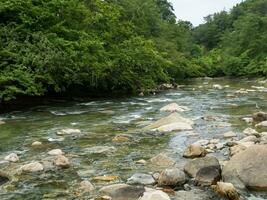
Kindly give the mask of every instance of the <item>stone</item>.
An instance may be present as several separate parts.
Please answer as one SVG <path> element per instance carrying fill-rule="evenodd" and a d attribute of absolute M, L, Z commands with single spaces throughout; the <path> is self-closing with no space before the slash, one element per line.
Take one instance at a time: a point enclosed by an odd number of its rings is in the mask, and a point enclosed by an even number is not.
<path fill-rule="evenodd" d="M 119 176 L 109 175 L 106 175 L 102 176 L 98 176 L 93 178 L 94 181 L 104 181 L 109 182 L 118 181 L 119 180 Z"/>
<path fill-rule="evenodd" d="M 177 192 L 176 193 L 173 199 L 176 200 L 213 200 L 218 198 L 214 198 L 214 196 L 210 194 L 206 191 L 198 189 L 194 189 L 189 191 L 180 190 Z"/>
<path fill-rule="evenodd" d="M 208 186 L 216 184 L 221 178 L 221 168 L 217 166 L 209 166 L 207 167 L 201 168 L 197 173 L 195 179 L 197 184 L 201 186 Z"/>
<path fill-rule="evenodd" d="M 6 124 L 5 123 L 5 122 L 1 120 L 0 121 L 0 125 Z"/>
<path fill-rule="evenodd" d="M 156 156 L 150 159 L 150 162 L 154 165 L 165 167 L 169 167 L 174 165 L 175 164 L 175 160 L 169 157 L 165 154 L 163 153 L 161 153 Z"/>
<path fill-rule="evenodd" d="M 144 193 L 144 195 L 140 198 L 138 199 L 141 200 L 171 200 L 170 198 L 165 192 L 157 190 L 152 190 L 154 191 L 149 191 Z"/>
<path fill-rule="evenodd" d="M 248 117 L 245 117 L 241 119 L 247 123 L 252 123 L 253 122 L 253 118 Z"/>
<path fill-rule="evenodd" d="M 136 160 L 136 164 L 144 165 L 148 162 L 147 161 L 142 159 L 137 161 Z"/>
<path fill-rule="evenodd" d="M 8 182 L 9 180 L 10 182 L 10 179 L 8 175 L 0 171 L 0 186 Z"/>
<path fill-rule="evenodd" d="M 137 173 L 135 174 L 128 179 L 127 180 L 127 184 L 134 185 L 154 185 L 156 183 L 154 177 L 153 179 L 152 175 L 139 173 Z"/>
<path fill-rule="evenodd" d="M 184 170 L 190 177 L 194 177 L 195 178 L 199 170 L 204 169 L 202 168 L 212 167 L 220 169 L 220 165 L 218 160 L 217 159 L 217 158 L 210 156 L 205 156 L 207 157 L 200 158 L 196 158 L 192 160 L 191 160 L 185 164 L 184 169 Z"/>
<path fill-rule="evenodd" d="M 13 153 L 12 153 L 8 155 L 3 159 L 6 161 L 12 162 L 16 162 L 19 161 L 19 158 L 17 154 Z"/>
<path fill-rule="evenodd" d="M 223 149 L 225 147 L 224 143 L 219 143 L 215 145 L 215 148 L 219 150 Z"/>
<path fill-rule="evenodd" d="M 213 87 L 214 89 L 218 89 L 219 90 L 223 89 L 223 86 L 222 86 L 218 84 L 214 84 Z"/>
<path fill-rule="evenodd" d="M 196 143 L 195 144 L 191 144 L 185 151 L 184 150 L 183 157 L 188 158 L 204 157 L 207 153 L 204 147 L 203 148 L 200 144 Z"/>
<path fill-rule="evenodd" d="M 176 131 L 183 130 L 192 130 L 192 126 L 194 123 L 192 120 L 182 117 L 177 113 L 172 113 L 172 114 L 157 121 L 148 126 L 144 127 L 144 130 L 151 130 L 155 131 L 168 132 L 178 130 Z"/>
<path fill-rule="evenodd" d="M 256 136 L 252 135 L 250 136 L 248 136 L 238 141 L 238 143 L 242 143 L 253 142 L 254 143 L 258 141 L 258 138 Z"/>
<path fill-rule="evenodd" d="M 61 168 L 66 168 L 70 167 L 70 162 L 68 158 L 62 155 L 59 155 L 55 158 L 54 163 L 55 165 Z"/>
<path fill-rule="evenodd" d="M 60 149 L 54 149 L 50 151 L 49 150 L 48 154 L 53 156 L 62 155 L 64 154 L 62 150 Z"/>
<path fill-rule="evenodd" d="M 82 181 L 79 185 L 80 185 L 80 189 L 84 191 L 85 192 L 90 192 L 94 190 L 95 188 L 91 182 L 87 180 Z"/>
<path fill-rule="evenodd" d="M 264 121 L 255 125 L 257 128 L 267 128 L 267 121 Z"/>
<path fill-rule="evenodd" d="M 232 183 L 218 182 L 217 183 L 217 184 L 211 187 L 214 189 L 215 193 L 216 192 L 230 200 L 240 200 L 240 196 L 238 192 L 235 187 L 234 187 Z"/>
<path fill-rule="evenodd" d="M 114 153 L 116 150 L 116 148 L 112 146 L 95 146 L 93 147 L 85 148 L 84 151 L 85 153 L 94 154 L 101 154 L 110 153 Z"/>
<path fill-rule="evenodd" d="M 243 132 L 245 134 L 249 136 L 252 135 L 259 136 L 259 133 L 254 129 L 250 128 L 246 128 Z"/>
<path fill-rule="evenodd" d="M 82 132 L 78 129 L 63 129 L 57 132 L 58 135 L 66 135 L 75 134 L 79 134 Z"/>
<path fill-rule="evenodd" d="M 106 196 L 96 197 L 95 200 L 112 200 L 112 197 L 105 195 Z"/>
<path fill-rule="evenodd" d="M 171 186 L 175 187 L 176 186 L 180 186 L 186 182 L 186 177 L 184 172 L 176 168 L 169 168 L 171 169 L 166 169 L 161 172 L 160 175 L 158 179 L 158 186 Z"/>
<path fill-rule="evenodd" d="M 42 142 L 36 141 L 32 143 L 32 146 L 41 146 L 42 144 Z"/>
<path fill-rule="evenodd" d="M 266 121 L 267 119 L 267 113 L 263 112 L 256 112 L 258 113 L 254 113 L 253 116 L 253 121 L 258 122 Z"/>
<path fill-rule="evenodd" d="M 208 142 L 211 144 L 217 144 L 221 141 L 218 139 L 212 139 Z"/>
<path fill-rule="evenodd" d="M 241 189 L 247 188 L 251 190 L 267 190 L 267 176 L 266 172 L 267 160 L 267 145 L 252 145 L 245 150 L 233 156 L 227 163 L 223 168 L 222 175 L 225 182 L 232 183 L 236 188 Z"/>
<path fill-rule="evenodd" d="M 235 133 L 231 131 L 224 133 L 223 137 L 224 135 L 224 138 L 232 138 L 237 136 L 236 133 Z"/>
<path fill-rule="evenodd" d="M 111 140 L 114 142 L 118 143 L 122 143 L 130 141 L 130 139 L 128 135 L 122 134 L 121 135 L 117 135 Z"/>
<path fill-rule="evenodd" d="M 183 112 L 191 110 L 187 107 L 185 106 L 179 106 L 179 105 L 175 103 L 172 103 L 168 105 L 161 108 L 160 111 L 165 112 Z"/>
<path fill-rule="evenodd" d="M 209 144 L 209 140 L 201 139 L 203 140 L 199 140 L 194 143 L 195 144 L 199 144 L 203 146 L 208 145 Z"/>
<path fill-rule="evenodd" d="M 113 200 L 136 200 L 142 196 L 145 191 L 145 188 L 142 186 L 133 186 L 126 184 L 115 184 L 113 185 L 105 186 L 100 189 L 99 192 L 104 195 L 110 196 L 112 199 Z"/>
<path fill-rule="evenodd" d="M 43 171 L 44 169 L 43 165 L 41 163 L 37 162 L 33 162 L 22 166 L 20 169 L 24 172 L 36 172 Z"/>

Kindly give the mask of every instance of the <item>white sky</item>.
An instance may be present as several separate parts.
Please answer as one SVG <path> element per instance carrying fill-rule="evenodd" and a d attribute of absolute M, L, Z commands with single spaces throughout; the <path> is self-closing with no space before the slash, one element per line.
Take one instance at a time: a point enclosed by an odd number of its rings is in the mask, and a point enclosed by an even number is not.
<path fill-rule="evenodd" d="M 242 1 L 243 0 L 168 0 L 173 4 L 175 11 L 178 20 L 179 19 L 189 21 L 195 26 L 196 26 L 204 22 L 203 17 L 204 17 L 210 14 L 224 10 L 230 10 L 233 6 Z"/>

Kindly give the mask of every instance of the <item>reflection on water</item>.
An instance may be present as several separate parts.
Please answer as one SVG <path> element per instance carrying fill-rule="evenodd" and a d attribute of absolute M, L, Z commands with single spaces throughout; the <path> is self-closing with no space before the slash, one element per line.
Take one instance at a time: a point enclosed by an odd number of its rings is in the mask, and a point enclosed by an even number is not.
<path fill-rule="evenodd" d="M 9 153 L 16 152 L 20 157 L 20 161 L 10 166 L 5 162 L 0 162 L 0 168 L 7 171 L 18 169 L 20 165 L 33 161 L 41 161 L 45 163 L 48 156 L 47 152 L 52 149 L 61 148 L 71 160 L 72 167 L 63 171 L 52 169 L 39 173 L 22 175 L 18 176 L 4 188 L 0 189 L 0 199 L 59 199 L 63 197 L 71 198 L 74 194 L 70 190 L 84 178 L 90 178 L 103 175 L 115 175 L 120 177 L 120 181 L 124 181 L 136 172 L 154 172 L 150 165 L 139 165 L 134 162 L 143 159 L 147 160 L 159 153 L 164 151 L 171 153 L 182 167 L 185 161 L 181 156 L 183 151 L 187 145 L 200 139 L 222 138 L 224 132 L 232 130 L 241 135 L 243 130 L 249 126 L 240 119 L 260 110 L 267 110 L 267 91 L 261 87 L 267 87 L 254 80 L 240 80 L 236 81 L 221 79 L 207 80 L 199 79 L 188 81 L 181 89 L 166 91 L 160 94 L 151 96 L 103 100 L 88 102 L 71 102 L 37 107 L 22 111 L 13 112 L 1 115 L 0 118 L 7 123 L 0 126 L 0 161 Z M 192 110 L 181 114 L 195 121 L 194 134 L 190 132 L 180 132 L 154 136 L 142 132 L 141 127 L 168 114 L 159 112 L 160 108 L 174 101 L 180 105 L 188 107 Z M 86 149 L 95 146 L 113 146 L 117 150 L 99 155 L 86 153 Z M 124 133 L 132 135 L 131 141 L 123 144 L 119 144 L 112 142 L 114 135 Z M 64 128 L 81 129 L 81 134 L 66 136 L 59 136 L 55 133 Z M 249 93 L 241 96 L 234 93 L 241 88 L 250 89 Z M 43 146 L 39 148 L 34 148 L 30 145 L 35 141 L 41 141 Z M 212 87 L 215 83 L 229 87 L 219 90 Z M 225 159 L 224 152 L 214 153 L 218 158 Z M 96 183 L 97 189 L 105 183 Z M 217 120 L 203 120 L 204 117 Z M 257 195 L 251 199 L 257 199 Z M 256 88 L 251 86 L 260 86 Z"/>

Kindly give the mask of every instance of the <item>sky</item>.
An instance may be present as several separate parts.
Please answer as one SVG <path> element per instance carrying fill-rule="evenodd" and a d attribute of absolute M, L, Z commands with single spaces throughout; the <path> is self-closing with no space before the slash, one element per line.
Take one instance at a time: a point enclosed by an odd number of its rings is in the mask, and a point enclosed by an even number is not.
<path fill-rule="evenodd" d="M 173 5 L 177 19 L 181 19 L 184 20 L 189 21 L 195 26 L 196 26 L 204 22 L 203 17 L 208 16 L 206 15 L 212 14 L 216 12 L 224 10 L 229 11 L 232 7 L 238 3 L 239 3 L 243 0 L 169 0 Z"/>

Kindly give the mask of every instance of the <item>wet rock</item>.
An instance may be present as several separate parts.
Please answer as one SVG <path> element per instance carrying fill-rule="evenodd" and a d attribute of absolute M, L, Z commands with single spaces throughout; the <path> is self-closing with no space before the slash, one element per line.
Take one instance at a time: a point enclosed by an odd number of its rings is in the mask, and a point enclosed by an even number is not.
<path fill-rule="evenodd" d="M 63 129 L 57 132 L 58 135 L 66 135 L 75 134 L 79 134 L 82 132 L 78 129 Z"/>
<path fill-rule="evenodd" d="M 247 123 L 252 123 L 253 122 L 253 118 L 247 117 L 241 119 Z"/>
<path fill-rule="evenodd" d="M 218 89 L 219 90 L 223 89 L 223 86 L 222 86 L 218 84 L 214 84 L 213 87 L 214 89 Z"/>
<path fill-rule="evenodd" d="M 192 189 L 194 190 L 186 191 L 181 190 L 177 192 L 176 191 L 175 197 L 172 199 L 177 200 L 213 200 L 217 198 L 214 198 L 214 196 L 210 194 L 206 191 L 201 190 L 197 189 Z"/>
<path fill-rule="evenodd" d="M 175 164 L 175 160 L 167 156 L 166 154 L 162 153 L 150 159 L 150 162 L 154 165 L 165 167 L 169 167 L 174 165 Z"/>
<path fill-rule="evenodd" d="M 195 178 L 199 170 L 209 167 L 213 167 L 219 169 L 220 169 L 220 165 L 218 160 L 217 159 L 217 158 L 210 156 L 206 156 L 208 157 L 201 158 L 197 158 L 193 160 L 191 160 L 184 166 L 184 170 L 190 177 L 194 177 Z"/>
<path fill-rule="evenodd" d="M 142 159 L 137 161 L 136 160 L 136 164 L 144 165 L 148 162 L 147 161 Z"/>
<path fill-rule="evenodd" d="M 61 168 L 66 168 L 70 167 L 70 163 L 68 158 L 62 155 L 58 155 L 55 159 L 54 162 L 55 165 Z"/>
<path fill-rule="evenodd" d="M 263 112 L 256 112 L 258 113 L 254 113 L 253 116 L 253 121 L 258 122 L 266 121 L 267 119 L 267 113 Z"/>
<path fill-rule="evenodd" d="M 252 135 L 259 136 L 259 133 L 254 129 L 250 128 L 246 128 L 243 132 L 245 134 L 249 136 Z"/>
<path fill-rule="evenodd" d="M 106 175 L 102 176 L 98 176 L 93 178 L 94 181 L 104 181 L 108 182 L 117 181 L 119 180 L 119 176 L 109 175 Z"/>
<path fill-rule="evenodd" d="M 180 186 L 186 182 L 186 177 L 184 172 L 176 168 L 172 168 L 170 169 L 166 169 L 161 172 L 159 177 L 158 180 L 158 185 L 161 186 L 171 186 L 175 187 L 176 186 Z"/>
<path fill-rule="evenodd" d="M 163 132 L 168 132 L 178 130 L 176 131 L 183 130 L 192 130 L 192 125 L 195 123 L 191 120 L 186 118 L 181 117 L 178 113 L 172 113 L 172 114 L 153 123 L 152 124 L 145 127 L 144 130 L 151 130 Z"/>
<path fill-rule="evenodd" d="M 155 183 L 155 179 L 151 176 L 153 175 L 138 173 L 136 173 L 127 180 L 127 184 L 134 185 L 154 185 Z"/>
<path fill-rule="evenodd" d="M 9 175 L 4 174 L 6 173 L 0 172 L 0 186 L 6 183 L 10 180 L 8 176 Z"/>
<path fill-rule="evenodd" d="M 144 187 L 142 186 L 133 186 L 125 184 L 115 184 L 113 185 L 105 186 L 102 188 L 101 188 L 99 192 L 102 194 L 110 196 L 112 199 L 113 200 L 136 200 L 140 197 L 142 196 L 145 191 Z"/>
<path fill-rule="evenodd" d="M 203 148 L 200 144 L 196 143 L 195 144 L 191 144 L 184 152 L 183 157 L 188 158 L 204 157 L 207 153 L 204 147 Z"/>
<path fill-rule="evenodd" d="M 254 145 L 249 147 L 245 150 L 233 156 L 230 160 L 225 166 L 222 173 L 224 181 L 232 183 L 236 187 L 241 189 L 246 187 L 253 190 L 267 190 L 267 177 L 266 173 L 267 159 L 267 145 Z"/>
<path fill-rule="evenodd" d="M 37 162 L 33 162 L 22 166 L 20 169 L 24 172 L 34 172 L 43 171 L 44 169 L 43 165 L 41 163 Z"/>
<path fill-rule="evenodd" d="M 235 94 L 241 95 L 245 94 L 249 94 L 247 93 L 249 92 L 244 89 L 241 89 L 236 91 L 235 90 Z"/>
<path fill-rule="evenodd" d="M 217 184 L 211 187 L 215 190 L 214 191 L 230 200 L 240 200 L 240 196 L 236 189 L 235 188 L 232 183 L 218 182 L 217 183 Z"/>
<path fill-rule="evenodd" d="M 41 146 L 42 144 L 42 142 L 36 141 L 32 143 L 32 146 Z"/>
<path fill-rule="evenodd" d="M 49 150 L 48 154 L 53 156 L 62 155 L 64 154 L 62 150 L 60 149 L 54 149 L 50 151 Z"/>
<path fill-rule="evenodd" d="M 198 185 L 203 186 L 208 186 L 216 184 L 221 178 L 221 169 L 217 166 L 209 166 L 207 167 L 201 168 L 197 173 L 195 179 Z"/>
<path fill-rule="evenodd" d="M 235 133 L 231 131 L 224 133 L 224 138 L 232 138 L 237 136 L 236 133 Z"/>
<path fill-rule="evenodd" d="M 130 137 L 129 136 L 125 134 L 120 134 L 122 135 L 117 135 L 111 140 L 114 142 L 118 143 L 122 143 L 130 141 Z"/>
<path fill-rule="evenodd" d="M 148 191 L 144 193 L 144 195 L 138 200 L 171 200 L 170 198 L 165 192 L 157 190 L 151 190 L 153 191 Z"/>
<path fill-rule="evenodd" d="M 199 140 L 193 144 L 199 144 L 203 146 L 205 146 L 209 144 L 209 140 L 201 139 L 203 140 Z"/>
<path fill-rule="evenodd" d="M 80 185 L 80 189 L 85 192 L 90 192 L 94 190 L 95 188 L 91 182 L 87 180 L 82 181 L 79 185 Z"/>
<path fill-rule="evenodd" d="M 114 153 L 116 150 L 116 148 L 112 146 L 93 146 L 95 147 L 85 148 L 84 151 L 85 153 L 94 154 L 99 154 L 110 153 Z"/>
<path fill-rule="evenodd" d="M 267 121 L 264 121 L 255 125 L 257 126 L 255 127 L 260 128 L 267 128 Z"/>
<path fill-rule="evenodd" d="M 16 162 L 19 161 L 19 158 L 17 154 L 13 153 L 12 153 L 8 155 L 3 159 L 6 161 L 12 162 Z"/>
<path fill-rule="evenodd" d="M 161 108 L 160 111 L 165 112 L 183 112 L 191 110 L 187 107 L 185 106 L 179 106 L 179 105 L 175 103 L 172 103 L 168 105 Z"/>

